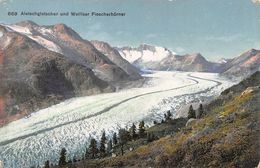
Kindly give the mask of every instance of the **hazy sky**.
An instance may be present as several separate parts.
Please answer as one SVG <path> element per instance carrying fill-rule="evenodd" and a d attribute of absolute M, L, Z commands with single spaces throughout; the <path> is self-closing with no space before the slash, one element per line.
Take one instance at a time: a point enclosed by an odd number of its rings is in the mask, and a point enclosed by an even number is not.
<path fill-rule="evenodd" d="M 9 23 L 13 23 L 24 20 L 32 20 L 39 24 L 48 25 L 58 23 L 64 23 L 76 30 L 83 38 L 90 40 L 94 39 L 108 42 L 114 46 L 137 46 L 141 43 L 157 45 L 166 47 L 180 54 L 199 52 L 210 60 L 216 60 L 222 57 L 233 57 L 248 49 L 253 48 L 260 49 L 260 4 L 255 4 L 250 0 L 54 0 L 0 0 L 0 22 Z M 7 11 L 17 11 L 19 15 L 20 11 L 31 12 L 125 12 L 127 16 L 121 17 L 76 17 L 70 16 L 42 17 L 34 16 L 30 17 L 20 16 L 8 16 Z"/>

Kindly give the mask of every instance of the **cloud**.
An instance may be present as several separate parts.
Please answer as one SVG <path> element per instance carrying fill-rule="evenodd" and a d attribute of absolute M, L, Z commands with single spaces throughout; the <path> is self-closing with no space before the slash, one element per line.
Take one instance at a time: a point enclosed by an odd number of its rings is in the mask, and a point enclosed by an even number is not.
<path fill-rule="evenodd" d="M 0 0 L 0 6 L 2 6 L 6 9 L 8 9 L 8 7 L 7 7 L 10 2 L 11 4 L 13 0 Z"/>
<path fill-rule="evenodd" d="M 100 31 L 102 28 L 102 24 L 100 23 L 94 23 L 96 24 L 92 24 L 92 25 L 88 27 L 88 30 L 93 31 Z"/>
<path fill-rule="evenodd" d="M 0 5 L 7 5 L 8 2 L 12 2 L 9 0 L 0 0 Z"/>
<path fill-rule="evenodd" d="M 145 37 L 149 39 L 158 37 L 158 35 L 156 34 L 150 33 L 152 34 L 147 34 Z"/>
<path fill-rule="evenodd" d="M 243 38 L 243 36 L 239 34 L 234 34 L 236 35 L 226 36 L 211 36 L 205 37 L 205 40 L 208 41 L 213 41 L 228 42 L 232 42 L 237 40 Z"/>
<path fill-rule="evenodd" d="M 260 0 L 252 0 L 252 2 L 256 4 L 260 4 Z"/>
<path fill-rule="evenodd" d="M 178 47 L 174 50 L 178 53 L 184 53 L 186 50 L 185 49 L 181 47 Z"/>

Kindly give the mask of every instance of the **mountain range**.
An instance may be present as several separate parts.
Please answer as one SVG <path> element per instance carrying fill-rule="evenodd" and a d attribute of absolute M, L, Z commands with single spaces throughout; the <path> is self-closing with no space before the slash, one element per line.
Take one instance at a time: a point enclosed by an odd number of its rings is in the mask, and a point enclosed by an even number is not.
<path fill-rule="evenodd" d="M 108 45 L 104 46 L 99 46 L 97 42 L 93 42 L 98 48 L 98 49 L 89 41 L 81 38 L 74 30 L 63 24 L 58 24 L 51 26 L 40 26 L 33 22 L 29 21 L 24 21 L 12 25 L 2 24 L 0 26 L 0 95 L 1 102 L 0 113 L 0 118 L 4 118 L 15 115 L 25 115 L 33 111 L 55 104 L 71 97 L 89 95 L 105 92 L 110 92 L 115 91 L 117 82 L 138 80 L 142 78 L 139 74 L 137 69 L 127 62 L 112 48 Z"/>
<path fill-rule="evenodd" d="M 192 54 L 178 55 L 168 49 L 163 47 L 159 47 L 145 44 L 143 44 L 136 48 L 128 47 L 116 48 L 122 56 L 124 58 L 130 62 L 137 67 L 142 69 L 163 70 L 191 71 L 208 72 L 212 72 L 219 73 L 222 75 L 229 77 L 239 77 L 244 78 L 260 69 L 260 50 L 251 49 L 232 59 L 222 59 L 217 62 L 212 62 L 207 60 L 199 53 Z M 242 74 L 240 71 L 243 70 Z"/>
<path fill-rule="evenodd" d="M 217 72 L 224 76 L 233 77 L 245 77 L 260 69 L 260 51 L 252 49 L 232 59 L 223 59 L 219 62 L 211 62 L 207 60 L 199 53 L 194 54 L 178 55 L 167 48 L 143 44 L 136 48 L 130 47 L 115 48 L 104 42 L 95 40 L 91 41 L 84 39 L 76 32 L 71 28 L 63 24 L 58 24 L 47 26 L 42 26 L 30 21 L 23 21 L 15 24 L 0 24 L 0 124 L 2 123 L 2 119 L 11 118 L 10 120 L 29 114 L 29 113 L 58 103 L 66 99 L 78 96 L 83 96 L 116 91 L 122 82 L 131 83 L 142 80 L 140 73 L 142 69 L 160 70 L 167 71 L 175 70 L 182 71 Z"/>

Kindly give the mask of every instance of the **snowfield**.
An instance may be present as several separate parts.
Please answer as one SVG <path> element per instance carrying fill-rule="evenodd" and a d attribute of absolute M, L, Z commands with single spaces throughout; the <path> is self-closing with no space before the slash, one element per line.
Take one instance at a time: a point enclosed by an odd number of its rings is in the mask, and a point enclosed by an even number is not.
<path fill-rule="evenodd" d="M 154 51 L 147 49 L 141 51 L 137 49 L 125 50 L 119 51 L 120 55 L 129 62 L 132 63 L 133 63 L 138 60 L 139 60 L 146 63 L 149 62 L 158 62 L 165 58 L 169 56 L 169 55 L 176 54 L 176 53 L 170 51 L 165 48 L 156 46 L 154 47 Z"/>
<path fill-rule="evenodd" d="M 59 47 L 60 46 L 52 41 L 48 40 L 53 34 L 52 30 L 51 29 L 43 28 L 37 28 L 38 34 L 41 34 L 39 35 L 33 35 L 36 33 L 32 33 L 29 29 L 29 28 L 21 26 L 15 25 L 16 24 L 10 25 L 4 24 L 0 24 L 0 25 L 5 26 L 8 31 L 12 32 L 16 32 L 26 36 L 33 40 L 42 46 L 51 51 L 56 52 L 62 54 L 62 49 Z"/>
<path fill-rule="evenodd" d="M 128 127 L 134 123 L 144 120 L 147 125 L 152 125 L 154 120 L 160 121 L 163 117 L 164 113 L 169 109 L 174 114 L 182 105 L 187 104 L 195 100 L 200 101 L 213 98 L 226 88 L 234 84 L 234 83 L 221 78 L 216 74 L 210 73 L 166 72 L 153 72 L 155 73 L 143 75 L 150 79 L 144 87 L 125 90 L 118 92 L 70 99 L 61 103 L 34 113 L 28 118 L 24 118 L 13 122 L 0 129 L 0 159 L 4 164 L 4 168 L 23 167 L 29 167 L 33 165 L 37 165 L 42 166 L 47 159 L 52 163 L 57 163 L 59 156 L 60 148 L 66 147 L 69 159 L 75 156 L 81 157 L 84 153 L 90 138 L 95 138 L 99 141 L 102 131 L 106 131 L 109 136 L 120 128 Z"/>

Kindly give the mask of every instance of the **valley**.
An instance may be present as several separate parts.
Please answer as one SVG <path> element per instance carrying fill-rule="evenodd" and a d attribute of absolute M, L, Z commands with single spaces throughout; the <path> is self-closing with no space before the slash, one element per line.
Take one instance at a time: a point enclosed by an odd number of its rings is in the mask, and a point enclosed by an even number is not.
<path fill-rule="evenodd" d="M 214 73 L 166 71 L 152 71 L 151 73 L 142 75 L 147 81 L 142 88 L 135 88 L 123 90 L 113 93 L 106 93 L 84 97 L 78 97 L 67 100 L 59 104 L 41 110 L 33 113 L 29 116 L 13 122 L 5 126 L 0 128 L 0 159 L 5 163 L 5 167 L 28 167 L 31 165 L 43 165 L 45 160 L 50 160 L 51 163 L 58 163 L 59 152 L 62 147 L 66 147 L 69 159 L 75 156 L 80 157 L 85 154 L 85 148 L 88 144 L 90 138 L 94 138 L 99 139 L 104 130 L 109 137 L 120 128 L 125 128 L 130 126 L 134 123 L 144 120 L 147 126 L 151 126 L 154 120 L 160 121 L 167 110 L 171 110 L 173 116 L 182 105 L 203 101 L 210 100 L 219 95 L 220 92 L 234 84 L 234 83 L 218 76 L 218 74 Z M 22 155 L 23 159 L 17 160 Z"/>

